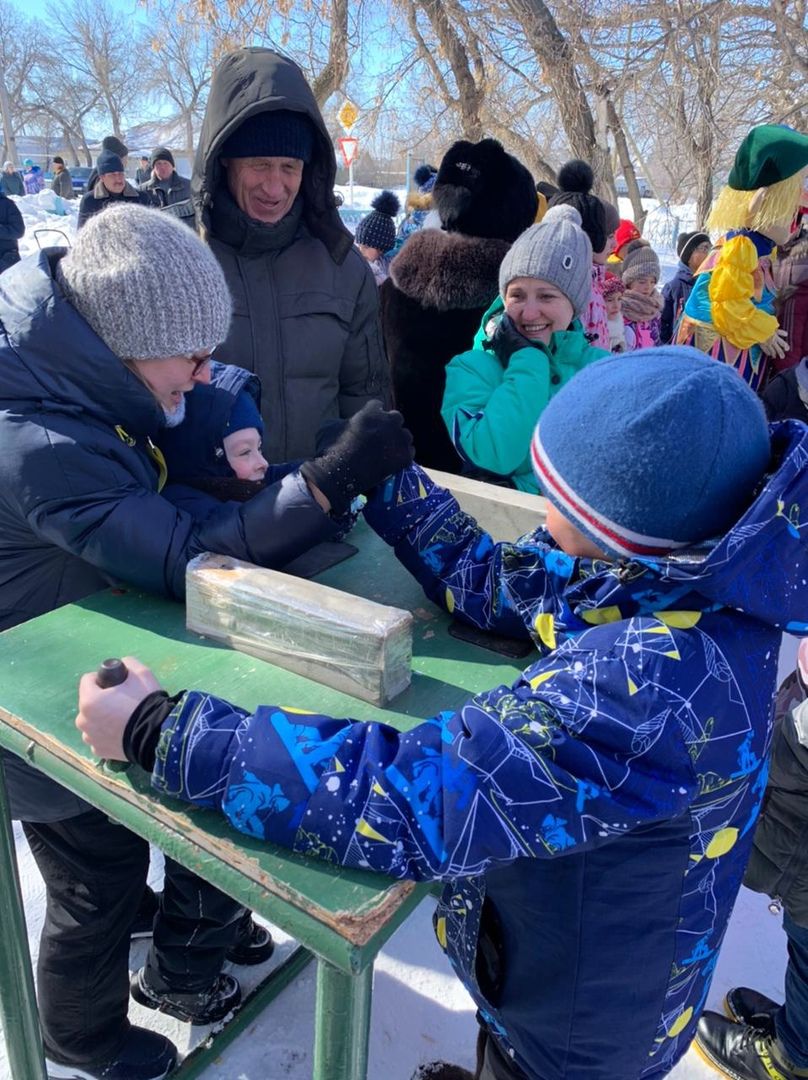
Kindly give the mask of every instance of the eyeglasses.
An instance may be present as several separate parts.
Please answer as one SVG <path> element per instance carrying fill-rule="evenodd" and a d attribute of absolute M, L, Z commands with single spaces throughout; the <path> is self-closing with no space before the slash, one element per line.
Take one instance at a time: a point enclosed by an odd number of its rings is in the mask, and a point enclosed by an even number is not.
<path fill-rule="evenodd" d="M 194 363 L 191 373 L 191 377 L 194 378 L 199 375 L 206 365 L 210 363 L 214 358 L 214 350 L 202 358 L 191 356 L 186 359 Z"/>

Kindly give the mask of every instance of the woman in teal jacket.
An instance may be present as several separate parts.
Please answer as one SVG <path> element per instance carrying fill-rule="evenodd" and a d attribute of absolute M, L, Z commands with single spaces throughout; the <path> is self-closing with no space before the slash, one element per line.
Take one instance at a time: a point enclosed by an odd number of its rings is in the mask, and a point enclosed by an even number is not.
<path fill-rule="evenodd" d="M 590 345 L 577 317 L 589 302 L 591 287 L 591 244 L 580 226 L 581 218 L 571 206 L 552 207 L 540 224 L 530 227 L 515 243 L 503 261 L 499 274 L 500 294 L 485 314 L 472 349 L 455 357 L 448 365 L 442 415 L 458 453 L 471 465 L 509 481 L 515 487 L 531 493 L 539 492 L 529 453 L 530 439 L 538 418 L 552 396 L 579 370 L 607 353 Z"/>

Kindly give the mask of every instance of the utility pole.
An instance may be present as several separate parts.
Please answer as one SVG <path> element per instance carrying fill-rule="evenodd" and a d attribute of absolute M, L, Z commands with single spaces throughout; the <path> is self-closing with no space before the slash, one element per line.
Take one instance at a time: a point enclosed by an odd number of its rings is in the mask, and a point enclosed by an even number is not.
<path fill-rule="evenodd" d="M 2 117 L 2 123 L 5 147 L 5 157 L 13 162 L 16 168 L 18 163 L 17 159 L 16 142 L 12 127 L 9 102 L 5 79 L 4 68 L 0 62 L 0 113 Z"/>

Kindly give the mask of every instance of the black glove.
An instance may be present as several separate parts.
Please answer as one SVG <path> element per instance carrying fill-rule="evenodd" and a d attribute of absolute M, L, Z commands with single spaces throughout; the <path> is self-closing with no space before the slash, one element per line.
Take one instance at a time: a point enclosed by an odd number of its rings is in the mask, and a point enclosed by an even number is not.
<path fill-rule="evenodd" d="M 413 437 L 404 426 L 401 414 L 395 411 L 385 412 L 379 401 L 371 401 L 348 421 L 343 431 L 325 453 L 303 464 L 300 470 L 306 480 L 320 489 L 329 501 L 333 515 L 338 516 L 347 511 L 353 498 L 372 489 L 389 476 L 410 464 L 414 456 Z"/>

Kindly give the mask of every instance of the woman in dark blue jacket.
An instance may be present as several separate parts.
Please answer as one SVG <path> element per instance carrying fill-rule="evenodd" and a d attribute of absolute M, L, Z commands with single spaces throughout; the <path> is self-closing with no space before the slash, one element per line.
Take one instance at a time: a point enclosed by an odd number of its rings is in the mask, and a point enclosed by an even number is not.
<path fill-rule="evenodd" d="M 244 504 L 219 503 L 201 520 L 175 507 L 159 492 L 165 480 L 164 461 L 154 442 L 163 428 L 182 419 L 185 391 L 208 380 L 210 350 L 227 335 L 231 303 L 218 262 L 182 223 L 149 209 L 115 206 L 86 224 L 70 252 L 41 252 L 20 262 L 0 279 L 0 631 L 120 581 L 169 598 L 183 599 L 187 561 L 202 551 L 213 551 L 277 567 L 338 529 L 328 511 L 339 509 L 340 487 L 328 479 L 338 466 L 350 482 L 373 484 L 410 458 L 409 444 L 396 414 L 354 417 L 343 434 L 338 457 L 317 464 L 318 487 L 295 470 Z M 38 974 L 40 1011 L 49 1076 L 115 1080 L 157 1080 L 172 1067 L 176 1054 L 168 1039 L 127 1024 L 128 935 L 144 886 L 149 846 L 15 757 L 3 760 L 15 818 L 19 817 L 49 890 Z M 168 860 L 159 955 L 153 948 L 144 970 L 152 997 L 144 1003 L 194 1022 L 210 1022 L 239 1003 L 238 981 L 219 973 L 243 909 Z M 360 455 L 367 458 L 359 480 L 354 463 Z M 204 948 L 187 950 L 191 932 Z M 384 434 L 386 455 L 376 444 Z"/>

